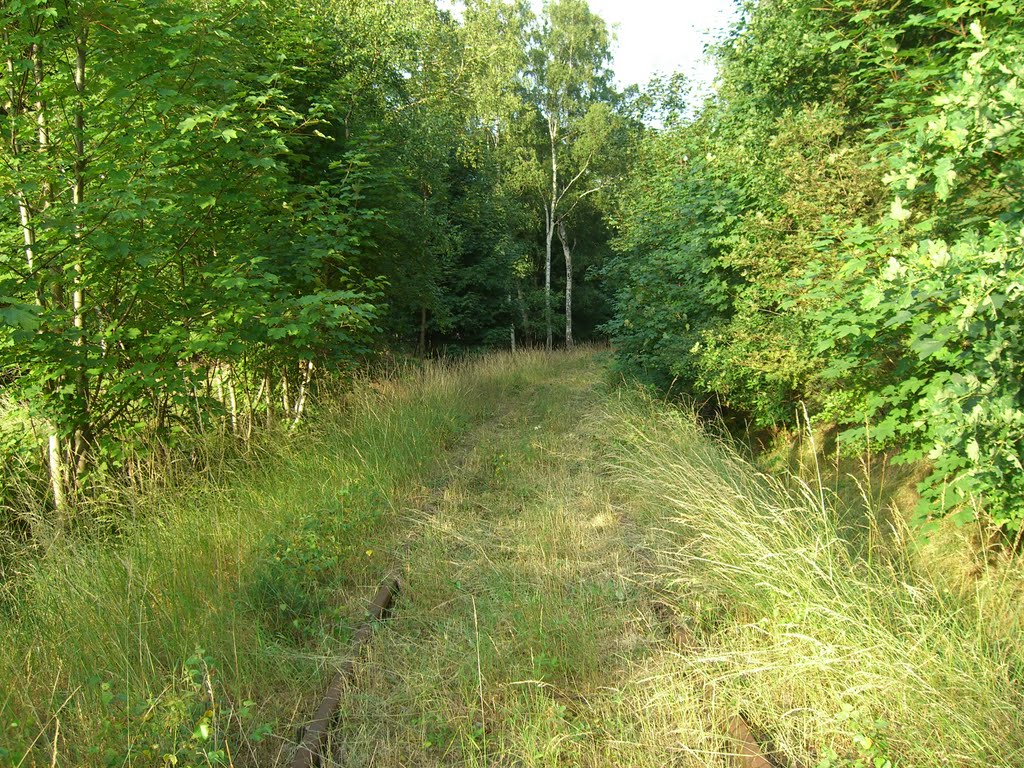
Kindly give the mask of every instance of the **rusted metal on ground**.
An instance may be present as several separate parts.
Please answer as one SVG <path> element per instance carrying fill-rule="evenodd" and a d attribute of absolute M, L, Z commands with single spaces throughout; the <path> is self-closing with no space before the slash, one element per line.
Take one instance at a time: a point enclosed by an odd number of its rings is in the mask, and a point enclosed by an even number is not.
<path fill-rule="evenodd" d="M 391 576 L 381 584 L 369 607 L 369 617 L 359 628 L 353 637 L 350 657 L 339 668 L 312 720 L 306 726 L 303 737 L 292 759 L 291 768 L 319 768 L 322 760 L 322 750 L 335 717 L 345 685 L 354 675 L 356 662 L 363 648 L 369 641 L 373 632 L 374 623 L 386 618 L 393 600 L 400 590 L 400 582 L 398 576 Z"/>
<path fill-rule="evenodd" d="M 779 763 L 769 758 L 762 749 L 745 718 L 739 713 L 729 719 L 725 729 L 732 743 L 734 751 L 730 755 L 733 765 L 737 768 L 777 768 Z M 682 651 L 694 651 L 697 647 L 696 637 L 686 624 L 681 620 L 671 605 L 661 600 L 655 600 L 652 604 L 652 608 L 659 621 L 666 627 L 676 648 Z M 704 693 L 708 693 L 707 686 Z"/>
<path fill-rule="evenodd" d="M 730 719 L 728 727 L 729 736 L 732 740 L 734 747 L 733 759 L 738 768 L 775 768 L 775 764 L 768 759 L 762 751 L 748 724 L 742 715 L 735 715 Z"/>

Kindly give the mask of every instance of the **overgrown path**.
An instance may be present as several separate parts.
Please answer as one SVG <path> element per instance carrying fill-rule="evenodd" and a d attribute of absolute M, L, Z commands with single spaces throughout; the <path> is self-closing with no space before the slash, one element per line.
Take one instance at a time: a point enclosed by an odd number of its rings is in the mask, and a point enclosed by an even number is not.
<path fill-rule="evenodd" d="M 390 553 L 403 567 L 404 588 L 391 621 L 379 631 L 344 698 L 331 752 L 336 766 L 677 767 L 768 766 L 768 762 L 742 762 L 738 723 L 745 722 L 778 765 L 845 768 L 941 765 L 969 768 L 1019 765 L 1024 757 L 1024 700 L 1018 672 L 1024 665 L 1008 614 L 975 608 L 982 594 L 992 606 L 1003 600 L 980 581 L 962 599 L 920 567 L 887 509 L 842 504 L 841 487 L 766 476 L 700 427 L 693 414 L 646 400 L 638 391 L 614 385 L 602 354 L 586 352 L 491 357 L 459 369 L 459 380 L 476 401 L 475 421 L 441 463 L 431 492 L 410 496 L 395 520 Z"/>
<path fill-rule="evenodd" d="M 343 697 L 326 765 L 389 768 L 421 766 L 727 768 L 737 747 L 723 727 L 741 715 L 789 766 L 1011 768 L 1024 764 L 1024 664 L 1019 582 L 992 566 L 960 587 L 922 558 L 890 509 L 842 501 L 840 488 L 765 475 L 702 429 L 692 413 L 655 402 L 612 381 L 604 353 L 490 355 L 456 366 L 416 366 L 394 376 L 356 382 L 300 431 L 268 442 L 259 462 L 210 461 L 210 476 L 136 496 L 108 523 L 124 534 L 69 537 L 42 556 L 23 555 L 24 569 L 0 602 L 0 766 L 287 765 L 298 725 L 309 718 L 348 646 L 345 620 L 358 621 L 374 586 L 398 563 L 404 583 L 392 620 L 380 626 Z"/>
<path fill-rule="evenodd" d="M 596 412 L 608 395 L 607 372 L 591 354 L 576 354 L 521 366 L 491 417 L 455 452 L 431 502 L 406 514 L 411 541 L 403 550 L 404 588 L 393 620 L 378 634 L 356 680 L 341 703 L 342 719 L 335 735 L 335 749 L 345 765 L 412 766 L 451 765 L 665 765 L 670 756 L 642 743 L 643 715 L 624 699 L 622 688 L 638 659 L 669 648 L 650 611 L 648 594 L 638 586 L 638 571 L 609 484 L 602 475 Z"/>

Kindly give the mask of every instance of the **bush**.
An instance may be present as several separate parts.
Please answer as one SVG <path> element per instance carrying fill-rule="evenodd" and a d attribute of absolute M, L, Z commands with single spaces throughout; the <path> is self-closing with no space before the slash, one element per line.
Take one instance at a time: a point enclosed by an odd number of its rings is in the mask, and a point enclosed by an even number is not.
<path fill-rule="evenodd" d="M 870 423 L 847 431 L 846 438 L 901 445 L 900 461 L 929 460 L 933 470 L 921 487 L 920 517 L 934 517 L 955 508 L 958 521 L 974 519 L 977 501 L 982 500 L 993 524 L 1012 532 L 1020 532 L 1024 514 L 1024 376 L 1024 304 L 1024 259 L 1020 257 L 1021 234 L 1000 225 L 987 238 L 967 237 L 950 245 L 940 240 L 925 240 L 890 258 L 886 266 L 878 272 L 859 265 L 850 281 L 856 301 L 822 319 L 827 333 L 820 349 L 837 349 L 831 369 L 832 378 L 849 382 L 851 369 L 859 369 L 858 378 L 867 385 L 856 408 Z"/>

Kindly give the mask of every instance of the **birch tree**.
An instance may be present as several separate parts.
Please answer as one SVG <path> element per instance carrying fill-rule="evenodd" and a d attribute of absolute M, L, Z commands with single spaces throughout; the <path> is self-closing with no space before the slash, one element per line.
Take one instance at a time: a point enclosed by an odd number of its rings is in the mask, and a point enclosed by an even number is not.
<path fill-rule="evenodd" d="M 609 67 L 611 36 L 604 21 L 591 11 L 585 0 L 556 0 L 545 3 L 540 22 L 534 33 L 530 53 L 528 76 L 531 99 L 537 110 L 542 124 L 543 148 L 536 157 L 545 170 L 536 174 L 537 188 L 544 212 L 545 262 L 544 272 L 546 347 L 552 349 L 553 333 L 551 292 L 553 242 L 559 236 L 566 261 L 566 347 L 572 347 L 572 246 L 568 231 L 570 214 L 581 201 L 600 189 L 600 184 L 593 185 L 593 169 L 603 150 L 598 141 L 588 140 L 585 148 L 575 146 L 586 135 L 596 139 L 601 118 L 611 114 L 607 106 L 613 94 Z"/>

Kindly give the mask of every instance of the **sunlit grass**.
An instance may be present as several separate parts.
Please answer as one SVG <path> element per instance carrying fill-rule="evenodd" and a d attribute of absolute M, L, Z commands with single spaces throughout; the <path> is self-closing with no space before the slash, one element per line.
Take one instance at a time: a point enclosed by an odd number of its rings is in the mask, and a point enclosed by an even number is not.
<path fill-rule="evenodd" d="M 970 578 L 936 578 L 943 551 L 921 547 L 877 494 L 856 495 L 785 474 L 764 475 L 685 413 L 612 383 L 599 354 L 586 349 L 572 354 L 491 355 L 454 365 L 406 363 L 326 399 L 303 430 L 256 445 L 249 462 L 211 445 L 203 477 L 176 469 L 175 479 L 121 495 L 123 509 L 105 509 L 102 531 L 58 538 L 44 557 L 25 555 L 0 628 L 0 765 L 163 765 L 284 765 L 298 726 L 311 714 L 376 583 L 397 565 L 404 581 L 393 619 L 379 628 L 344 698 L 335 738 L 349 766 L 724 766 L 731 765 L 724 724 L 739 712 L 792 766 L 858 766 L 1016 766 L 1024 761 L 1018 592 L 1005 564 Z"/>
<path fill-rule="evenodd" d="M 900 518 L 862 504 L 858 521 L 823 487 L 762 475 L 723 444 L 708 439 L 690 415 L 635 400 L 610 409 L 606 418 L 624 427 L 611 449 L 611 465 L 619 483 L 630 490 L 632 514 L 658 530 L 646 536 L 659 562 L 655 581 L 667 587 L 670 601 L 698 638 L 697 647 L 664 670 L 662 681 L 697 680 L 719 709 L 743 713 L 789 757 L 814 766 L 829 752 L 870 760 L 892 758 L 896 765 L 1008 766 L 1021 764 L 1024 746 L 1021 683 L 1024 660 L 1018 643 L 1008 643 L 1002 618 L 981 604 L 981 593 L 955 594 L 929 577 L 913 552 L 914 534 L 901 525 Z M 649 692 L 652 702 L 664 700 L 661 684 Z"/>
<path fill-rule="evenodd" d="M 408 368 L 400 379 L 363 380 L 318 413 L 315 423 L 257 452 L 264 460 L 252 464 L 213 460 L 209 479 L 187 475 L 177 488 L 140 495 L 118 494 L 127 504 L 121 509 L 106 509 L 107 526 L 124 532 L 114 540 L 92 536 L 59 538 L 41 558 L 26 553 L 0 621 L 0 762 L 29 765 L 52 761 L 68 766 L 161 760 L 190 741 L 205 709 L 215 704 L 224 717 L 214 726 L 235 729 L 234 742 L 248 745 L 250 730 L 264 723 L 278 729 L 316 693 L 325 665 L 341 646 L 317 639 L 330 635 L 333 623 L 391 566 L 379 556 L 399 533 L 394 512 L 409 497 L 419 495 L 444 453 L 474 421 L 482 417 L 494 394 L 486 368 L 477 377 L 441 364 Z M 321 586 L 335 592 L 310 598 L 305 607 L 341 606 L 327 616 L 303 616 L 304 625 L 285 637 L 257 610 L 275 602 L 274 588 L 292 586 L 288 572 L 268 566 L 280 548 L 309 547 L 284 559 L 308 567 L 300 576 L 324 567 Z M 192 680 L 184 666 L 200 647 L 215 670 L 210 680 Z M 325 531 L 332 535 L 336 551 L 320 553 L 307 543 Z M 280 739 L 269 736 L 255 754 L 276 753 Z M 309 527 L 314 536 L 294 538 L 289 533 Z M 213 743 L 209 740 L 194 745 L 196 755 Z M 254 585 L 272 593 L 253 596 Z"/>

